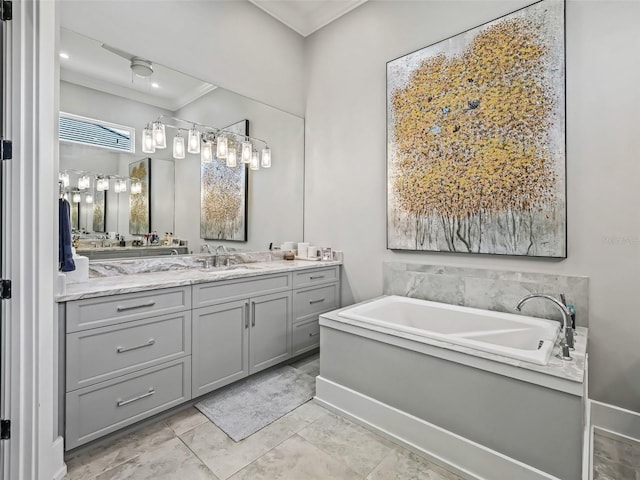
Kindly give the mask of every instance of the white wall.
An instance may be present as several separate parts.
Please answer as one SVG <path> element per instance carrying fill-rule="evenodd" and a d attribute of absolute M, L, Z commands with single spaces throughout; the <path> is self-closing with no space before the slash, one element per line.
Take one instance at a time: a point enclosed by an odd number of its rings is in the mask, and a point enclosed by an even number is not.
<path fill-rule="evenodd" d="M 99 0 L 92 1 L 62 0 L 60 4 L 62 26 L 126 51 L 265 103 L 299 115 L 304 113 L 303 68 L 303 38 L 246 0 L 224 1 L 161 1 L 129 0 L 125 1 Z"/>
<path fill-rule="evenodd" d="M 213 242 L 249 251 L 266 250 L 271 242 L 278 245 L 285 241 L 297 241 L 302 239 L 303 231 L 304 119 L 222 89 L 217 89 L 176 112 L 178 117 L 221 128 L 231 125 L 243 119 L 249 119 L 249 132 L 251 136 L 267 141 L 272 152 L 272 168 L 249 172 L 248 195 L 248 242 Z M 176 162 L 176 232 L 189 241 L 189 249 L 198 252 L 200 244 L 205 243 L 200 238 L 200 156 L 187 154 L 186 158 Z M 262 144 L 256 141 L 255 148 L 262 148 Z"/>
<path fill-rule="evenodd" d="M 305 238 L 314 242 L 325 242 L 345 251 L 343 301 L 347 304 L 382 294 L 382 262 L 404 261 L 582 275 L 590 276 L 590 374 L 591 398 L 640 411 L 640 318 L 635 297 L 640 285 L 640 226 L 637 211 L 640 200 L 640 165 L 635 154 L 640 150 L 637 110 L 640 103 L 638 49 L 640 45 L 640 31 L 635 24 L 640 16 L 640 2 L 568 1 L 566 7 L 568 232 L 568 259 L 560 261 L 433 253 L 397 253 L 386 250 L 386 86 L 385 82 L 386 62 L 531 3 L 519 1 L 371 1 L 307 38 L 306 176 Z"/>

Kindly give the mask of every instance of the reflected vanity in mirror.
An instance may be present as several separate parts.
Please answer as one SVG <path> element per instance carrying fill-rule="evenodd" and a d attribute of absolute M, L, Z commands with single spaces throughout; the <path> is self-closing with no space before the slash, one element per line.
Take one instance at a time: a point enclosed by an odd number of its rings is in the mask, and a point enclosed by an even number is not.
<path fill-rule="evenodd" d="M 117 258 L 135 255 L 199 252 L 203 241 L 201 234 L 201 154 L 186 153 L 182 159 L 173 159 L 171 143 L 176 132 L 167 130 L 167 148 L 143 154 L 142 143 L 144 128 L 161 116 L 187 119 L 195 123 L 223 128 L 248 119 L 251 136 L 267 140 L 274 157 L 271 168 L 249 171 L 246 196 L 247 232 L 245 241 L 209 241 L 215 244 L 224 243 L 229 248 L 250 251 L 265 250 L 271 242 L 279 244 L 286 239 L 302 239 L 303 229 L 304 119 L 151 62 L 151 75 L 140 77 L 134 73 L 133 62 L 112 49 L 104 48 L 101 42 L 61 27 L 60 90 L 60 108 L 63 118 L 95 119 L 100 128 L 85 132 L 88 141 L 81 143 L 65 138 L 61 119 L 60 171 L 69 173 L 68 197 L 75 213 L 77 231 L 83 232 L 82 253 L 94 258 Z M 138 223 L 132 221 L 132 201 L 130 165 L 148 161 L 147 195 L 148 233 L 156 231 L 159 243 L 146 248 L 150 240 Z M 130 132 L 130 147 L 99 145 L 103 136 L 118 136 L 121 130 Z M 88 195 L 95 203 L 97 177 L 108 178 L 109 188 L 97 195 L 104 194 L 102 218 L 97 204 L 86 202 Z M 83 173 L 90 177 L 90 187 L 80 189 L 76 183 Z M 124 182 L 126 191 L 115 189 L 117 181 Z M 120 237 L 124 237 L 127 247 L 120 247 Z M 170 245 L 159 245 L 170 238 Z M 132 246 L 134 241 L 144 247 Z M 185 124 L 184 137 L 189 127 Z"/>

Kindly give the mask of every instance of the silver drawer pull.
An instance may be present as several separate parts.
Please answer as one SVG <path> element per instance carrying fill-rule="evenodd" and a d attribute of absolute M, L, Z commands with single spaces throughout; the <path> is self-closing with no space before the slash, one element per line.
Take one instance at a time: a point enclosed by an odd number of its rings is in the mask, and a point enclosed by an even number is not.
<path fill-rule="evenodd" d="M 313 333 L 309 333 L 309 337 L 313 337 L 319 335 L 320 332 L 317 332 Z"/>
<path fill-rule="evenodd" d="M 149 301 L 149 302 L 142 304 L 130 306 L 118 306 L 116 311 L 121 312 L 136 309 L 141 308 L 154 306 L 156 302 L 154 301 Z"/>
<path fill-rule="evenodd" d="M 320 303 L 325 301 L 325 298 L 321 298 L 321 299 L 314 300 L 310 300 L 309 303 L 310 304 Z"/>
<path fill-rule="evenodd" d="M 310 280 L 321 279 L 325 278 L 325 276 L 323 275 L 317 275 L 315 276 L 310 276 Z"/>
<path fill-rule="evenodd" d="M 137 401 L 153 395 L 157 392 L 155 390 L 152 386 L 147 393 L 141 395 L 125 401 L 118 401 L 117 404 L 118 407 L 124 406 L 126 405 Z"/>
<path fill-rule="evenodd" d="M 144 344 L 134 346 L 130 347 L 122 347 L 118 346 L 117 349 L 117 353 L 121 353 L 130 351 L 142 348 L 149 347 L 155 344 L 155 340 L 151 337 L 148 342 Z"/>

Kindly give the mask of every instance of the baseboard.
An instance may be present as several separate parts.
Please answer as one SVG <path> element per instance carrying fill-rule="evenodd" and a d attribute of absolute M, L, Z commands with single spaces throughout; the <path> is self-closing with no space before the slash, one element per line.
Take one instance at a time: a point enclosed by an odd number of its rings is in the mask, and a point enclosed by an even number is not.
<path fill-rule="evenodd" d="M 63 460 L 64 454 L 64 440 L 62 437 L 58 437 L 53 444 L 53 448 L 54 452 L 57 452 L 56 458 L 58 458 L 63 462 L 58 468 L 56 472 L 53 476 L 53 480 L 62 480 L 67 473 L 67 467 Z"/>
<path fill-rule="evenodd" d="M 319 376 L 316 381 L 316 401 L 325 406 L 349 418 L 434 462 L 444 466 L 465 478 L 473 480 L 494 480 L 498 478 L 509 478 L 521 480 L 560 480 L 555 477 L 479 444 L 355 391 Z"/>
<path fill-rule="evenodd" d="M 636 412 L 612 405 L 592 400 L 590 402 L 590 421 L 592 427 L 606 430 L 615 434 L 631 438 L 640 442 L 640 413 Z"/>

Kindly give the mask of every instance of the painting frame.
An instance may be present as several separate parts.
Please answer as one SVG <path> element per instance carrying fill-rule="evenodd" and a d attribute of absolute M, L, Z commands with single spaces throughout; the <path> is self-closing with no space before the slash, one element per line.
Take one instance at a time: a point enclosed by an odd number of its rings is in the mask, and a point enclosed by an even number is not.
<path fill-rule="evenodd" d="M 151 232 L 151 158 L 147 157 L 136 161 L 129 163 L 129 178 L 139 180 L 142 185 L 142 192 L 138 194 L 129 193 L 129 234 L 134 235 L 145 235 Z"/>
<path fill-rule="evenodd" d="M 236 167 L 227 167 L 225 160 L 214 157 L 211 162 L 200 162 L 201 183 L 200 238 L 204 240 L 215 240 L 239 242 L 248 242 L 248 199 L 249 185 L 248 164 L 243 163 L 239 154 Z M 225 131 L 235 133 L 241 137 L 249 135 L 249 120 L 244 119 L 222 129 Z"/>
<path fill-rule="evenodd" d="M 387 179 L 387 250 L 503 255 L 536 258 L 567 258 L 567 250 L 565 0 L 542 0 L 387 62 Z M 506 131 L 502 138 L 494 133 L 514 110 L 513 105 L 521 109 L 522 96 L 525 110 L 535 101 L 544 106 L 536 131 L 529 124 Z M 519 48 L 507 48 L 509 35 L 516 27 L 527 36 Z M 497 67 L 481 68 L 490 63 L 516 67 L 502 71 Z M 516 138 L 524 145 L 521 155 L 515 147 Z M 489 51 L 498 57 L 483 58 Z"/>
<path fill-rule="evenodd" d="M 93 200 L 92 213 L 92 231 L 100 233 L 107 233 L 106 222 L 107 198 L 106 191 L 96 190 Z"/>

